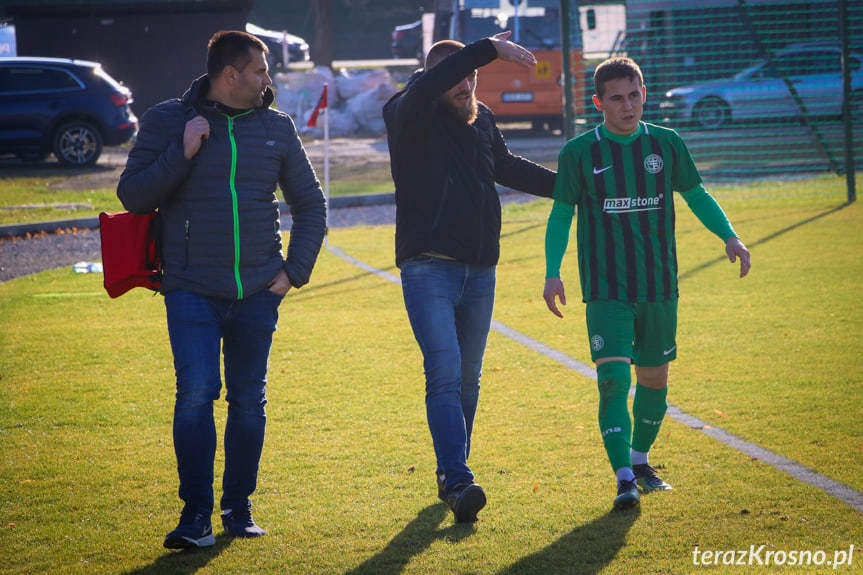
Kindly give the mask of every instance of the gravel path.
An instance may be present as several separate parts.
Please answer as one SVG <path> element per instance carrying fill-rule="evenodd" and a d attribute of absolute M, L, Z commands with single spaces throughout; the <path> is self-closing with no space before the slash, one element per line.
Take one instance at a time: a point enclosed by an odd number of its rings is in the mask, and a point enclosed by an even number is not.
<path fill-rule="evenodd" d="M 0 240 L 0 282 L 5 282 L 18 277 L 56 268 L 71 266 L 80 261 L 101 261 L 101 241 L 99 229 L 45 234 L 38 237 Z M 390 224 L 395 222 L 395 207 L 388 205 L 381 206 L 334 209 L 330 210 L 330 226 L 334 228 L 365 224 L 369 225 Z M 283 226 L 286 230 L 290 225 L 290 216 L 283 218 Z"/>
<path fill-rule="evenodd" d="M 0 240 L 0 283 L 19 277 L 47 270 L 69 266 L 81 261 L 101 261 L 101 238 L 98 230 L 79 230 L 74 232 L 52 233 L 30 238 L 4 239 Z M 371 206 L 330 209 L 329 218 L 331 228 L 340 228 L 358 225 L 380 225 L 395 224 L 395 205 L 378 205 Z M 502 203 L 523 202 L 534 198 L 525 194 L 502 194 L 501 199 Z M 290 216 L 285 216 L 282 221 L 283 229 L 290 229 Z"/>

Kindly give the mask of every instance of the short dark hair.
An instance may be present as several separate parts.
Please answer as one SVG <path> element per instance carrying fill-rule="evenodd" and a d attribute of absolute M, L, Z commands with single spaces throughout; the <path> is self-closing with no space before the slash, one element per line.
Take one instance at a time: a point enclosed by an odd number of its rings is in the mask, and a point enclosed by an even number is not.
<path fill-rule="evenodd" d="M 448 56 L 456 52 L 465 47 L 464 43 L 454 40 L 441 40 L 434 44 L 430 48 L 425 60 L 425 69 L 427 70 L 433 67 Z"/>
<path fill-rule="evenodd" d="M 249 49 L 253 48 L 268 54 L 268 48 L 260 39 L 253 35 L 242 31 L 228 30 L 222 30 L 213 35 L 208 44 L 207 61 L 207 74 L 211 79 L 217 76 L 229 65 L 242 71 L 251 60 Z"/>
<path fill-rule="evenodd" d="M 627 57 L 616 57 L 605 60 L 596 67 L 594 74 L 594 91 L 597 97 L 602 98 L 606 82 L 611 80 L 620 78 L 637 79 L 643 87 L 644 84 L 642 72 L 634 60 Z"/>

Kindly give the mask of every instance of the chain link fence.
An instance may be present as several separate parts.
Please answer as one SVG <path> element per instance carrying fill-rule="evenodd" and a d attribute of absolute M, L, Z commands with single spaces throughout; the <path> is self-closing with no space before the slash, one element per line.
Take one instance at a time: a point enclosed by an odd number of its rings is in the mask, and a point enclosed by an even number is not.
<path fill-rule="evenodd" d="M 619 31 L 609 55 L 625 55 L 637 60 L 644 74 L 648 92 L 644 120 L 673 126 L 682 133 L 703 173 L 711 180 L 748 180 L 756 178 L 793 178 L 830 175 L 847 181 L 849 199 L 853 198 L 853 172 L 863 167 L 863 3 L 858 0 L 705 0 L 697 2 L 682 0 L 627 0 L 625 22 L 603 23 L 604 29 Z M 600 119 L 597 113 L 590 113 L 589 124 Z M 599 58 L 585 62 L 591 71 Z"/>

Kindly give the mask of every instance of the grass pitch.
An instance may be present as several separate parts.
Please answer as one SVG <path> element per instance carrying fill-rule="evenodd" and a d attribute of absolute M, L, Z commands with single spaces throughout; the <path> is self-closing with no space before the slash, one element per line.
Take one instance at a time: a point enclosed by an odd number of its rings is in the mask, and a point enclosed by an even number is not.
<path fill-rule="evenodd" d="M 173 374 L 161 298 L 139 289 L 110 301 L 98 275 L 77 275 L 68 267 L 0 284 L 0 573 L 352 573 L 475 573 L 479 574 L 620 573 L 853 573 L 863 566 L 863 515 L 841 501 L 681 424 L 667 420 L 651 456 L 675 491 L 646 495 L 638 513 L 612 514 L 613 480 L 596 426 L 596 383 L 496 333 L 490 334 L 471 463 L 490 500 L 475 526 L 456 526 L 448 509 L 436 499 L 433 453 L 425 422 L 421 358 L 410 331 L 398 286 L 350 265 L 324 249 L 310 285 L 287 296 L 273 347 L 269 379 L 268 434 L 253 512 L 268 536 L 255 540 L 229 540 L 216 525 L 217 545 L 192 552 L 170 552 L 160 545 L 179 515 L 171 434 Z M 840 180 L 832 193 L 807 182 L 713 189 L 753 254 L 753 271 L 742 281 L 718 241 L 681 205 L 677 208 L 681 287 L 679 355 L 671 368 L 670 401 L 687 412 L 863 492 L 863 398 L 859 348 L 863 317 L 857 298 L 863 273 L 863 207 L 845 204 Z M 589 360 L 574 257 L 563 262 L 569 301 L 563 321 L 546 312 L 541 296 L 544 273 L 543 240 L 548 202 L 506 207 L 495 319 L 587 364 Z M 329 242 L 361 260 L 394 274 L 392 226 L 332 230 Z M 751 550 L 761 549 L 753 565 L 729 566 L 727 561 Z M 225 405 L 217 403 L 217 422 L 224 425 Z M 792 551 L 810 565 L 789 565 Z M 852 564 L 832 565 L 850 550 Z M 760 566 L 769 550 L 774 561 Z"/>

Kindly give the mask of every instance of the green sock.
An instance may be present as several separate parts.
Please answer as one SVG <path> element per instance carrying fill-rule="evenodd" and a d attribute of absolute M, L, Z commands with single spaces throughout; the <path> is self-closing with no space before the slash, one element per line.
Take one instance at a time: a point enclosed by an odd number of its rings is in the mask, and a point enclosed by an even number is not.
<path fill-rule="evenodd" d="M 607 454 L 612 467 L 615 471 L 622 467 L 631 467 L 630 446 L 632 427 L 628 406 L 628 394 L 631 383 L 631 369 L 629 363 L 620 361 L 612 361 L 597 365 L 597 376 L 600 400 L 598 414 L 599 424 Z"/>
<path fill-rule="evenodd" d="M 667 386 L 660 390 L 652 389 L 637 383 L 633 407 L 633 421 L 632 450 L 648 453 L 656 438 L 667 409 Z"/>

